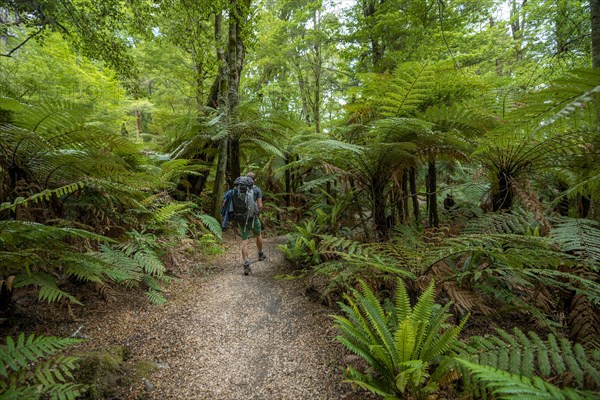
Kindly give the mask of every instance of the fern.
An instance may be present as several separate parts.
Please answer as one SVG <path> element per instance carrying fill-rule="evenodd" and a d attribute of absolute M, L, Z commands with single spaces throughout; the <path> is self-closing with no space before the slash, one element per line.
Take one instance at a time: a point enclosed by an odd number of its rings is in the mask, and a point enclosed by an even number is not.
<path fill-rule="evenodd" d="M 499 399 L 516 400 L 523 400 L 527 399 L 534 400 L 550 399 L 563 400 L 598 399 L 600 396 L 596 393 L 579 391 L 569 388 L 561 389 L 535 376 L 531 378 L 520 376 L 503 370 L 499 370 L 489 366 L 484 366 L 469 362 L 465 360 L 457 359 L 458 362 L 474 374 L 475 379 L 484 382 L 485 386 L 491 390 L 495 397 Z"/>
<path fill-rule="evenodd" d="M 558 221 L 551 232 L 551 236 L 554 242 L 559 245 L 562 251 L 577 255 L 580 260 L 595 271 L 600 270 L 600 225 L 598 222 L 584 219 L 564 219 Z"/>
<path fill-rule="evenodd" d="M 450 315 L 447 311 L 449 305 L 440 308 L 433 303 L 434 289 L 433 284 L 420 296 L 415 306 L 411 308 L 408 296 L 402 280 L 398 280 L 398 288 L 395 295 L 395 306 L 387 310 L 364 281 L 359 281 L 361 291 L 353 290 L 351 295 L 345 296 L 346 302 L 338 304 L 347 317 L 333 316 L 336 325 L 342 334 L 336 338 L 351 351 L 366 361 L 373 370 L 373 374 L 363 374 L 350 367 L 348 371 L 348 380 L 377 394 L 387 397 L 399 396 L 403 393 L 417 394 L 429 392 L 437 388 L 437 382 L 447 371 L 448 363 L 442 362 L 443 356 L 450 354 L 452 347 L 456 344 L 459 333 L 466 322 L 466 317 L 457 327 L 448 327 L 446 322 Z M 430 370 L 434 371 L 430 376 Z"/>
<path fill-rule="evenodd" d="M 53 399 L 75 399 L 82 393 L 84 386 L 68 382 L 73 379 L 72 371 L 77 368 L 78 359 L 74 357 L 57 356 L 53 358 L 51 357 L 82 340 L 77 339 L 30 335 L 28 338 L 22 332 L 16 340 L 9 336 L 6 340 L 6 344 L 0 347 L 0 377 L 0 393 L 3 393 L 2 398 L 11 399 L 36 399 L 49 397 Z"/>
<path fill-rule="evenodd" d="M 86 182 L 80 181 L 73 183 L 54 189 L 47 189 L 32 195 L 26 198 L 18 197 L 11 203 L 4 203 L 0 204 L 0 212 L 6 210 L 11 210 L 14 212 L 18 206 L 27 206 L 31 203 L 35 204 L 42 201 L 48 201 L 52 196 L 62 197 L 74 193 L 79 190 L 84 188 Z"/>
<path fill-rule="evenodd" d="M 476 363 L 507 371 L 514 374 L 529 378 L 536 376 L 554 380 L 566 371 L 574 378 L 573 385 L 579 389 L 595 389 L 600 388 L 600 361 L 578 344 L 573 345 L 566 339 L 562 338 L 558 339 L 550 333 L 546 341 L 541 340 L 536 333 L 532 332 L 525 334 L 515 327 L 512 335 L 501 329 L 496 329 L 498 335 L 486 337 L 472 336 L 465 344 L 460 346 L 462 357 Z"/>
<path fill-rule="evenodd" d="M 372 89 L 380 92 L 385 87 L 383 95 L 379 94 L 381 112 L 383 116 L 397 117 L 407 115 L 413 113 L 431 94 L 433 88 L 434 80 L 433 70 L 428 65 L 419 65 L 406 63 L 397 67 L 391 80 L 385 86 L 373 87 Z"/>
<path fill-rule="evenodd" d="M 518 209 L 509 213 L 505 212 L 492 213 L 488 213 L 469 221 L 462 232 L 467 235 L 474 234 L 523 234 L 534 231 L 540 224 L 534 220 L 532 215 L 522 210 Z"/>
<path fill-rule="evenodd" d="M 152 218 L 153 222 L 163 223 L 177 215 L 183 214 L 188 212 L 195 207 L 195 204 L 190 202 L 178 203 L 180 202 L 172 202 L 152 212 Z"/>
<path fill-rule="evenodd" d="M 197 217 L 208 230 L 215 236 L 220 239 L 222 239 L 222 229 L 220 224 L 218 220 L 211 216 L 206 214 L 196 214 Z"/>

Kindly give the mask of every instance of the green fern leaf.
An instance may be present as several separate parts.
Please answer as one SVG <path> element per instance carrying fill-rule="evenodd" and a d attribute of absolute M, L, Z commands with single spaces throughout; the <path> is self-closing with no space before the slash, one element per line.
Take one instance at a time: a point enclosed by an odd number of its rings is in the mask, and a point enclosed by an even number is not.
<path fill-rule="evenodd" d="M 150 302 L 153 304 L 157 305 L 161 305 L 167 302 L 167 299 L 159 292 L 155 290 L 150 290 L 145 292 L 145 294 Z"/>
<path fill-rule="evenodd" d="M 198 218 L 206 228 L 215 236 L 220 239 L 222 239 L 222 231 L 220 223 L 213 217 L 209 215 L 205 214 L 203 214 L 197 215 Z"/>
<path fill-rule="evenodd" d="M 571 389 L 561 389 L 544 381 L 538 377 L 529 378 L 513 374 L 487 366 L 483 366 L 460 359 L 455 359 L 473 373 L 476 379 L 484 382 L 487 388 L 492 389 L 493 393 L 498 399 L 515 400 L 522 400 L 527 399 L 536 400 L 551 399 L 556 400 L 581 399 L 588 398 Z"/>

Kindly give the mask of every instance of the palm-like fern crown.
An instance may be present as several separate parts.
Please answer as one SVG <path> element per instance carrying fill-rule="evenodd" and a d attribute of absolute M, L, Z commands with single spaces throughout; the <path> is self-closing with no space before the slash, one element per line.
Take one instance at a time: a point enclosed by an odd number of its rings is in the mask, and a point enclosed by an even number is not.
<path fill-rule="evenodd" d="M 525 96 L 520 101 L 527 105 L 516 109 L 507 115 L 507 123 L 496 128 L 480 144 L 474 155 L 493 171 L 499 171 L 508 175 L 516 176 L 525 171 L 562 167 L 567 168 L 573 165 L 576 160 L 589 151 L 590 133 L 594 137 L 594 115 L 592 103 L 595 93 L 600 92 L 600 74 L 596 71 L 582 70 L 576 71 L 562 79 L 553 82 L 549 87 Z"/>

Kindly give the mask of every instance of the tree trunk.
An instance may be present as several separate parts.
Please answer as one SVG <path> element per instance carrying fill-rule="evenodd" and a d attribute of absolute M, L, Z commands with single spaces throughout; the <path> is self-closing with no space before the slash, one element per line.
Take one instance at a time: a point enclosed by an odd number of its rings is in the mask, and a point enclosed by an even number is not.
<path fill-rule="evenodd" d="M 286 168 L 285 173 L 285 202 L 287 207 L 290 207 L 292 204 L 292 195 L 291 190 L 292 192 L 291 181 L 292 177 L 291 176 L 291 172 L 289 168 Z M 290 162 L 289 155 L 285 160 L 285 165 L 288 165 Z"/>
<path fill-rule="evenodd" d="M 214 185 L 211 207 L 211 214 L 215 219 L 220 219 L 220 209 L 224 192 L 226 173 L 227 160 L 229 143 L 229 139 L 227 138 L 222 139 L 219 146 L 219 151 L 218 162 Z"/>
<path fill-rule="evenodd" d="M 215 109 L 219 109 L 224 106 L 226 100 L 227 88 L 226 59 L 225 52 L 222 45 L 222 12 L 217 12 L 215 15 L 214 37 L 218 64 L 218 73 L 213 83 L 207 102 L 208 107 Z M 199 162 L 206 165 L 207 169 L 201 172 L 197 175 L 192 175 L 185 177 L 190 186 L 185 189 L 198 197 L 204 189 L 212 167 L 215 157 L 215 150 L 219 144 L 210 141 L 204 145 L 201 151 L 192 157 L 192 160 Z M 198 112 L 198 118 L 201 115 L 200 106 Z"/>
<path fill-rule="evenodd" d="M 389 234 L 386 217 L 385 186 L 385 182 L 383 182 L 377 178 L 373 178 L 371 190 L 372 192 L 372 217 L 379 236 L 379 240 L 386 240 Z"/>
<path fill-rule="evenodd" d="M 233 187 L 233 181 L 242 174 L 241 170 L 240 159 L 240 143 L 238 138 L 232 138 L 230 142 L 230 150 L 231 164 L 230 177 L 229 175 L 230 181 L 230 186 Z"/>
<path fill-rule="evenodd" d="M 493 211 L 508 210 L 512 208 L 513 200 L 513 190 L 511 182 L 510 183 L 511 178 L 506 173 L 500 172 L 497 177 L 498 181 L 498 187 L 496 191 L 492 194 L 492 206 Z"/>
<path fill-rule="evenodd" d="M 437 227 L 439 224 L 439 220 L 437 202 L 437 173 L 435 161 L 434 159 L 430 159 L 428 163 L 428 177 L 427 181 L 428 185 L 428 191 L 427 195 L 428 201 L 428 209 L 429 225 L 432 227 Z"/>
<path fill-rule="evenodd" d="M 514 42 L 515 56 L 515 61 L 520 61 L 523 56 L 523 49 L 522 45 L 523 39 L 523 34 L 525 27 L 525 21 L 523 8 L 527 1 L 528 0 L 523 0 L 522 4 L 518 4 L 517 0 L 511 0 L 510 7 L 510 24 L 512 36 Z"/>
<path fill-rule="evenodd" d="M 142 116 L 142 112 L 139 108 L 135 110 L 136 120 L 136 136 L 138 141 L 140 141 L 143 128 Z"/>
<path fill-rule="evenodd" d="M 322 64 L 321 39 L 319 34 L 314 46 L 315 55 L 314 70 L 315 84 L 314 93 L 313 116 L 315 127 L 315 133 L 321 133 L 321 86 Z M 313 18 L 314 20 L 314 24 L 316 31 L 320 30 L 320 20 L 319 11 L 315 10 Z"/>
<path fill-rule="evenodd" d="M 418 199 L 417 195 L 416 176 L 416 168 L 412 166 L 409 170 L 409 182 L 411 194 L 413 209 L 413 213 L 415 220 L 415 222 L 418 226 L 419 222 L 420 214 Z"/>
<path fill-rule="evenodd" d="M 407 169 L 403 170 L 401 187 L 402 189 L 402 195 L 400 200 L 401 206 L 402 211 L 400 216 L 402 224 L 406 224 L 408 220 L 408 173 Z"/>
<path fill-rule="evenodd" d="M 220 64 L 219 67 L 218 85 L 217 106 L 220 112 L 226 114 L 225 119 L 225 123 L 229 123 L 232 116 L 229 112 L 229 93 L 231 89 L 230 73 L 231 63 L 231 57 L 228 49 L 228 55 L 226 60 L 225 52 L 221 46 L 222 38 L 221 16 L 215 20 L 215 40 L 217 43 L 217 56 Z M 221 200 L 223 196 L 227 171 L 229 147 L 229 136 L 220 141 L 219 146 L 218 160 L 212 196 L 211 213 L 215 218 L 219 218 Z M 230 20 L 229 36 L 229 44 L 231 41 L 231 26 L 235 24 Z"/>
<path fill-rule="evenodd" d="M 592 44 L 592 64 L 593 68 L 600 68 L 600 0 L 590 0 L 591 22 L 591 26 L 592 30 L 591 34 Z"/>
<path fill-rule="evenodd" d="M 370 29 L 369 35 L 369 39 L 371 47 L 371 53 L 372 59 L 373 71 L 378 72 L 384 72 L 379 70 L 379 64 L 383 57 L 383 52 L 382 47 L 380 44 L 379 39 L 376 35 L 375 30 L 376 23 L 375 18 L 376 9 L 375 0 L 369 0 L 360 3 L 362 8 L 363 14 L 365 18 Z M 380 4 L 384 4 L 384 0 L 380 0 Z"/>

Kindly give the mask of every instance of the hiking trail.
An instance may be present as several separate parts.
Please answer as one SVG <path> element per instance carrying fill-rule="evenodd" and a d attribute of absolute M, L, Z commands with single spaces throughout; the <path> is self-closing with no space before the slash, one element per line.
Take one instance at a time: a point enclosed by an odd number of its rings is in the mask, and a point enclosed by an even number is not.
<path fill-rule="evenodd" d="M 285 238 L 266 238 L 263 246 L 267 260 L 258 263 L 255 243 L 251 240 L 250 253 L 252 262 L 250 275 L 243 276 L 238 238 L 229 237 L 226 253 L 208 262 L 210 273 L 192 275 L 178 280 L 169 287 L 168 302 L 161 306 L 131 307 L 105 315 L 104 321 L 98 321 L 89 335 L 92 339 L 98 335 L 109 335 L 105 339 L 126 347 L 130 360 L 150 360 L 159 367 L 145 382 L 142 398 L 158 400 L 175 399 L 221 399 L 225 400 L 260 399 L 365 399 L 366 395 L 355 392 L 350 385 L 342 382 L 344 348 L 333 339 L 337 333 L 333 327 L 329 315 L 332 311 L 314 302 L 304 294 L 303 284 L 296 280 L 277 279 L 277 275 L 288 272 L 283 255 L 277 246 L 285 242 Z"/>

